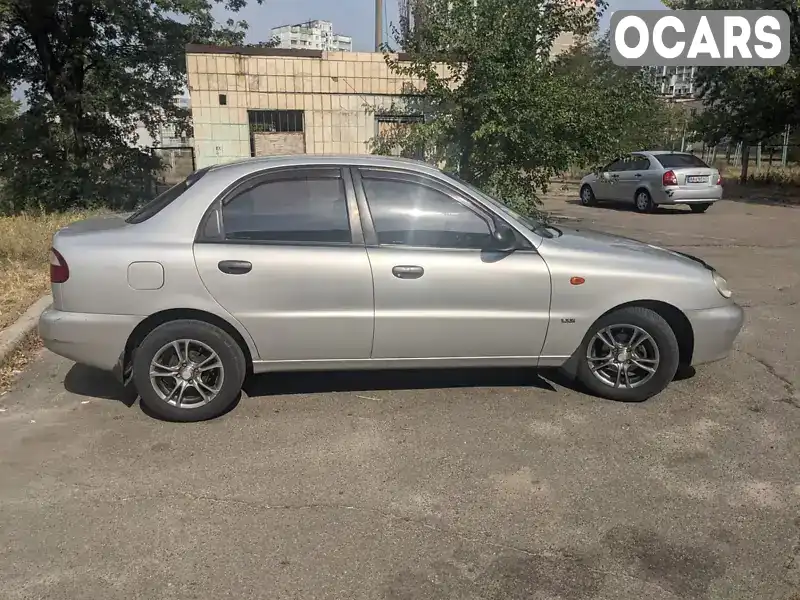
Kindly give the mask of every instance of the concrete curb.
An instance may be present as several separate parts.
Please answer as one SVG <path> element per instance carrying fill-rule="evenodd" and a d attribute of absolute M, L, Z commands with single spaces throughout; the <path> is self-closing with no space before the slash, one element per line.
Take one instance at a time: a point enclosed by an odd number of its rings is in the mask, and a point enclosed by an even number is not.
<path fill-rule="evenodd" d="M 38 325 L 38 320 L 42 312 L 52 304 L 52 296 L 45 295 L 32 305 L 11 325 L 0 331 L 0 365 L 6 360 Z"/>

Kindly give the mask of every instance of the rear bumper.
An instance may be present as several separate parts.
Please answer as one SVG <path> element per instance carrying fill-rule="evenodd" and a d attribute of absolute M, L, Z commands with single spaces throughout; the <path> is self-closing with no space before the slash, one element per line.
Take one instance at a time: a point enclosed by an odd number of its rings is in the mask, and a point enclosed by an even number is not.
<path fill-rule="evenodd" d="M 695 366 L 712 362 L 725 358 L 730 352 L 734 342 L 741 330 L 744 322 L 744 312 L 742 308 L 734 303 L 727 306 L 701 310 L 690 310 L 685 313 L 692 326 L 694 334 L 694 350 L 691 365 Z"/>
<path fill-rule="evenodd" d="M 123 352 L 128 339 L 134 328 L 145 318 L 140 316 L 75 313 L 56 310 L 51 307 L 44 311 L 39 320 L 39 333 L 46 348 L 57 354 L 76 362 L 108 371 L 114 371 L 120 356 Z"/>
<path fill-rule="evenodd" d="M 663 188 L 654 200 L 657 203 L 662 204 L 705 203 L 712 203 L 722 199 L 723 190 L 722 186 L 716 186 L 710 187 L 704 186 L 698 188 L 684 187 Z"/>

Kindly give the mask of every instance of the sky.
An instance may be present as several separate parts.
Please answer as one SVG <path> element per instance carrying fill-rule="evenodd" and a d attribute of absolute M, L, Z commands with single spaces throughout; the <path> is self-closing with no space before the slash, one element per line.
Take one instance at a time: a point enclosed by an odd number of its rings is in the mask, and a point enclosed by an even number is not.
<path fill-rule="evenodd" d="M 248 0 L 248 6 L 233 17 L 248 21 L 249 28 L 246 41 L 250 43 L 268 40 L 271 28 L 281 25 L 298 23 L 315 19 L 331 21 L 335 32 L 352 36 L 355 51 L 371 51 L 374 45 L 375 0 L 263 0 L 262 5 L 253 0 Z M 610 5 L 600 25 L 607 29 L 611 11 L 616 10 L 641 9 L 660 9 L 664 8 L 659 0 L 610 0 Z M 398 23 L 398 0 L 384 0 L 385 21 L 384 32 L 389 31 L 388 23 Z M 224 9 L 218 6 L 215 10 L 216 19 L 224 21 L 229 16 Z M 384 33 L 384 39 L 390 42 L 391 38 Z"/>

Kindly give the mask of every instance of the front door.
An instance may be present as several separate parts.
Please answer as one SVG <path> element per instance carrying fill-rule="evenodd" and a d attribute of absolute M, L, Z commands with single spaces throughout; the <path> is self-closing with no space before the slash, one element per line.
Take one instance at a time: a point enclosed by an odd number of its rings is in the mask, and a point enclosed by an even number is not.
<path fill-rule="evenodd" d="M 222 306 L 243 324 L 254 340 L 261 360 L 274 361 L 369 359 L 372 344 L 374 311 L 371 269 L 358 222 L 355 199 L 347 171 L 347 187 L 340 168 L 294 169 L 267 172 L 262 178 L 245 182 L 221 204 L 222 230 L 206 242 L 199 241 L 194 247 L 196 265 L 207 289 Z"/>
<path fill-rule="evenodd" d="M 440 180 L 391 170 L 361 169 L 360 173 L 364 194 L 360 200 L 369 206 L 362 216 L 375 239 L 368 243 L 368 253 L 373 273 L 375 296 L 375 330 L 372 357 L 376 359 L 534 357 L 540 354 L 548 327 L 550 303 L 550 277 L 546 264 L 528 242 L 528 249 L 508 253 L 490 250 L 492 219 L 483 209 Z"/>

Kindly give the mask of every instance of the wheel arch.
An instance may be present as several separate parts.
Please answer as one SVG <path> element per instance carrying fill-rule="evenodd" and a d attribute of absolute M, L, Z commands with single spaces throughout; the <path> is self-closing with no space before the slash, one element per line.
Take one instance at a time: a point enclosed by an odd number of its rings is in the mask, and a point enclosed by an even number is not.
<path fill-rule="evenodd" d="M 122 359 L 122 372 L 127 374 L 131 366 L 134 353 L 146 336 L 156 328 L 164 323 L 181 320 L 190 320 L 201 321 L 217 327 L 229 334 L 240 347 L 244 355 L 248 374 L 252 373 L 253 359 L 253 354 L 245 339 L 235 326 L 220 316 L 203 310 L 188 308 L 180 308 L 176 309 L 169 309 L 157 312 L 149 316 L 137 325 L 128 337 Z"/>
<path fill-rule="evenodd" d="M 679 351 L 679 365 L 682 367 L 691 365 L 694 349 L 694 332 L 690 322 L 683 312 L 673 305 L 663 301 L 653 300 L 635 300 L 613 306 L 598 316 L 586 331 L 585 337 L 562 367 L 567 372 L 574 375 L 576 370 L 581 348 L 597 322 L 607 315 L 618 310 L 631 307 L 640 307 L 652 310 L 661 316 L 671 328 L 677 340 Z"/>
<path fill-rule="evenodd" d="M 651 300 L 635 300 L 615 306 L 601 314 L 592 326 L 600 319 L 613 312 L 624 308 L 635 307 L 647 308 L 659 314 L 668 324 L 672 330 L 678 343 L 679 351 L 679 365 L 686 366 L 691 364 L 695 344 L 693 328 L 689 320 L 681 310 L 673 305 L 663 301 Z"/>

